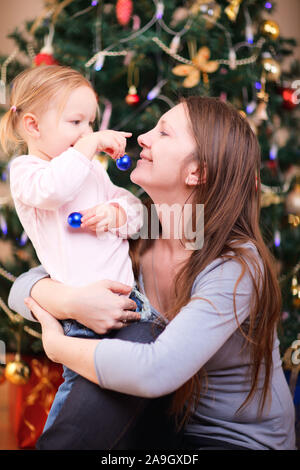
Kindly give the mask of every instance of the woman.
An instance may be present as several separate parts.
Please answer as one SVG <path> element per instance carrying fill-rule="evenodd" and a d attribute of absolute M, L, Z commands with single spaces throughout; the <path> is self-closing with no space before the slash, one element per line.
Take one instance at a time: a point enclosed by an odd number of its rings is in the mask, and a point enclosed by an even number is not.
<path fill-rule="evenodd" d="M 139 137 L 138 142 L 142 148 L 141 157 L 131 175 L 132 181 L 144 188 L 155 204 L 161 225 L 159 239 L 137 240 L 133 258 L 140 284 L 156 313 L 160 312 L 168 323 L 157 339 L 149 344 L 137 344 L 135 336 L 138 328 L 136 323 L 116 331 L 119 320 L 127 317 L 116 291 L 126 295 L 126 287 L 101 283 L 97 283 L 77 290 L 44 278 L 45 272 L 34 276 L 27 274 L 17 281 L 10 294 L 10 306 L 21 313 L 23 298 L 32 294 L 27 304 L 42 325 L 44 349 L 51 359 L 62 363 L 101 388 L 110 397 L 117 392 L 119 397 L 149 398 L 168 397 L 171 403 L 169 412 L 184 436 L 181 447 L 197 449 L 295 449 L 293 402 L 281 367 L 276 330 L 281 310 L 281 296 L 272 257 L 264 243 L 259 228 L 260 194 L 259 189 L 260 153 L 258 143 L 246 120 L 231 106 L 213 98 L 190 97 L 168 111 L 151 131 Z M 108 330 L 113 331 L 114 339 L 92 340 L 65 337 L 56 319 L 70 316 L 101 333 Z M 84 379 L 72 391 L 57 421 L 52 428 L 57 434 L 70 415 Z M 190 219 L 183 212 L 188 203 L 192 210 L 192 228 L 198 227 L 195 243 L 188 240 L 186 228 Z M 173 205 L 180 208 L 181 216 L 172 225 L 165 212 Z M 201 227 L 198 220 L 204 220 L 204 238 L 196 239 Z M 204 219 L 197 215 L 198 204 L 204 204 Z M 97 409 L 96 398 L 92 409 Z"/>

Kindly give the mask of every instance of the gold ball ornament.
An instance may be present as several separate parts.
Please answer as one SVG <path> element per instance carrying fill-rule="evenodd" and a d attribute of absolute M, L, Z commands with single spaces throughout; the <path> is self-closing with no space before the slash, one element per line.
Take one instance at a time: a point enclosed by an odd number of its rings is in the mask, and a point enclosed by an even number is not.
<path fill-rule="evenodd" d="M 263 69 L 266 74 L 266 79 L 270 81 L 277 81 L 280 77 L 281 73 L 281 69 L 279 64 L 276 60 L 271 57 L 264 57 L 262 60 Z"/>
<path fill-rule="evenodd" d="M 7 380 L 16 385 L 24 385 L 28 383 L 30 377 L 30 373 L 31 373 L 29 365 L 20 359 L 21 358 L 16 357 L 14 361 L 8 362 L 5 369 L 5 376 Z"/>
<path fill-rule="evenodd" d="M 286 199 L 286 210 L 290 213 L 297 215 L 300 215 L 300 184 L 296 184 L 294 188 L 288 195 Z"/>
<path fill-rule="evenodd" d="M 280 29 L 278 24 L 274 21 L 270 20 L 264 20 L 261 26 L 261 31 L 263 35 L 273 40 L 275 40 L 279 37 L 280 33 Z"/>
<path fill-rule="evenodd" d="M 300 292 L 299 290 L 299 295 L 293 298 L 293 305 L 297 308 L 299 308 L 300 306 Z"/>

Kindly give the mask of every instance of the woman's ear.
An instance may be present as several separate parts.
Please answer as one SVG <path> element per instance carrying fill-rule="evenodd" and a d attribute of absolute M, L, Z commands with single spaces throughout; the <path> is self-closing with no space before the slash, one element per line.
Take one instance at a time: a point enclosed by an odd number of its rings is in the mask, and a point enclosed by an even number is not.
<path fill-rule="evenodd" d="M 196 186 L 200 184 L 204 184 L 206 181 L 206 166 L 205 166 L 203 174 L 201 173 L 200 175 L 200 171 L 198 163 L 194 162 L 190 165 L 190 166 L 188 170 L 188 175 L 186 176 L 185 183 L 189 186 Z"/>
<path fill-rule="evenodd" d="M 186 178 L 185 183 L 189 186 L 195 186 L 200 184 L 199 181 L 199 177 L 195 175 L 188 175 Z"/>
<path fill-rule="evenodd" d="M 34 114 L 30 113 L 26 113 L 22 118 L 23 129 L 27 135 L 33 138 L 37 138 L 40 137 L 40 132 L 37 118 Z"/>

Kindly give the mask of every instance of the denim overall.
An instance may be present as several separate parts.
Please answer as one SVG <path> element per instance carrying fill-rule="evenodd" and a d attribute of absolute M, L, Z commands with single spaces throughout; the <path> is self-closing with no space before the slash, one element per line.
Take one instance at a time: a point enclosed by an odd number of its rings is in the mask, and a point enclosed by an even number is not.
<path fill-rule="evenodd" d="M 47 419 L 43 432 L 53 424 L 61 409 L 67 397 L 78 374 L 63 365 L 63 375 L 64 381 L 58 389 Z M 136 311 L 140 313 L 141 317 L 140 321 L 144 321 L 153 322 L 159 318 L 162 319 L 161 315 L 156 310 L 152 308 L 146 296 L 144 295 L 134 286 L 129 297 L 131 299 L 135 301 L 137 305 Z M 64 334 L 67 336 L 82 338 L 101 339 L 108 338 L 108 334 L 97 334 L 88 328 L 74 320 L 63 320 L 61 322 L 64 330 Z"/>

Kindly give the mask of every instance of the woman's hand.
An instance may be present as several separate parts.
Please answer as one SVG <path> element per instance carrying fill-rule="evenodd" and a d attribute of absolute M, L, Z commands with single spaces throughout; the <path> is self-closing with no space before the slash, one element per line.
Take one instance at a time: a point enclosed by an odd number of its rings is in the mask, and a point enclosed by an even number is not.
<path fill-rule="evenodd" d="M 123 328 L 127 322 L 140 320 L 141 317 L 139 313 L 134 311 L 137 307 L 135 302 L 128 297 L 132 287 L 115 281 L 107 280 L 102 280 L 85 286 L 73 288 L 72 291 L 73 295 L 69 300 L 69 304 L 70 318 L 72 318 L 99 334 L 105 334 L 110 330 Z"/>
<path fill-rule="evenodd" d="M 55 359 L 55 347 L 58 342 L 59 338 L 64 336 L 63 328 L 57 319 L 53 317 L 50 313 L 45 310 L 31 297 L 24 299 L 24 301 L 27 306 L 32 312 L 33 314 L 40 323 L 42 328 L 42 340 L 45 352 L 49 359 L 55 362 L 57 362 Z"/>

